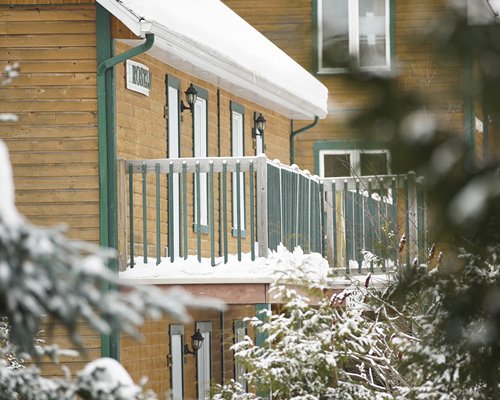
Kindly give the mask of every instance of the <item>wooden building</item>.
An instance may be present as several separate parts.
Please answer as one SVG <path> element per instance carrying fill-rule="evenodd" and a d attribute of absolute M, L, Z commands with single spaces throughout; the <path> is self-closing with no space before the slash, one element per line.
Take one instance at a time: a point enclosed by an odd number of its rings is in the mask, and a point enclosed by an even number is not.
<path fill-rule="evenodd" d="M 378 142 L 375 133 L 370 134 L 368 144 L 366 137 L 353 130 L 349 125 L 350 118 L 365 105 L 377 98 L 364 85 L 355 85 L 343 72 L 343 63 L 351 57 L 362 69 L 383 73 L 396 73 L 402 90 L 415 91 L 424 97 L 436 114 L 429 117 L 435 117 L 445 128 L 464 136 L 479 158 L 491 150 L 482 146 L 482 112 L 464 99 L 462 91 L 465 81 L 471 77 L 471 63 L 463 60 L 444 59 L 435 55 L 429 33 L 448 10 L 448 1 L 380 0 L 366 2 L 351 0 L 336 3 L 323 0 L 258 0 L 254 1 L 224 0 L 226 4 L 313 74 L 329 88 L 328 116 L 306 132 L 295 137 L 295 154 L 293 162 L 321 176 L 343 176 L 347 174 L 365 174 L 369 163 L 376 168 L 369 173 L 387 173 L 390 156 Z M 490 143 L 494 142 L 494 133 L 490 130 Z M 385 133 L 381 121 L 380 136 Z"/>
<path fill-rule="evenodd" d="M 376 212 L 380 229 L 381 209 L 360 195 L 355 178 L 362 175 L 390 175 L 390 153 L 376 141 L 358 137 L 348 125 L 349 118 L 377 95 L 353 84 L 343 73 L 342 62 L 352 57 L 364 67 L 384 72 L 399 71 L 401 87 L 420 91 L 435 104 L 440 121 L 465 134 L 472 135 L 473 110 L 457 93 L 467 69 L 460 61 L 443 65 L 431 56 L 430 43 L 415 40 L 444 10 L 446 1 L 389 0 L 329 2 L 325 0 L 213 0 L 167 1 L 121 0 L 0 0 L 1 63 L 21 62 L 21 75 L 9 86 L 0 88 L 3 112 L 17 113 L 20 121 L 0 124 L 0 138 L 6 142 L 13 161 L 18 209 L 38 225 L 68 224 L 70 236 L 120 250 L 117 270 L 144 258 L 177 260 L 194 254 L 205 259 L 243 253 L 264 256 L 281 241 L 322 253 L 347 270 L 362 246 L 375 246 L 375 238 L 366 239 L 366 233 L 375 229 L 373 222 L 361 222 L 360 216 Z M 209 382 L 227 382 L 237 371 L 229 346 L 247 331 L 242 319 L 270 306 L 267 290 L 269 281 L 194 282 L 188 279 L 176 282 L 192 292 L 220 297 L 230 305 L 225 313 L 193 311 L 193 324 L 181 325 L 172 320 L 147 321 L 142 330 L 144 343 L 114 336 L 100 338 L 84 327 L 89 360 L 102 354 L 118 357 L 136 380 L 147 374 L 150 387 L 161 394 L 171 390 L 175 399 L 205 398 Z M 383 206 L 394 221 L 406 219 L 408 242 L 411 237 L 419 254 L 425 250 L 422 229 L 410 232 L 408 226 L 422 226 L 424 213 L 416 181 L 404 180 L 406 199 L 415 195 L 414 210 L 393 200 Z M 198 328 L 206 340 L 197 358 L 184 353 L 184 347 Z M 324 178 L 343 176 L 342 189 L 328 181 L 270 160 L 277 159 L 286 164 L 295 164 Z M 184 93 L 193 85 L 199 98 L 188 110 Z M 261 113 L 267 121 L 263 133 L 256 128 L 256 120 Z M 389 193 L 396 179 L 389 176 L 380 193 Z M 365 211 L 355 213 L 355 189 Z M 76 370 L 83 360 L 67 360 Z M 157 285 L 171 286 L 172 282 L 156 280 Z M 330 210 L 323 210 L 327 198 Z"/>
<path fill-rule="evenodd" d="M 232 253 L 254 251 L 254 224 L 256 204 L 247 198 L 254 188 L 247 169 L 238 174 L 239 162 L 229 162 L 225 190 L 219 177 L 215 185 L 215 195 L 208 196 L 211 181 L 205 166 L 226 159 L 242 159 L 242 168 L 258 168 L 256 155 L 265 151 L 268 157 L 288 163 L 291 120 L 312 120 L 326 117 L 327 88 L 222 3 L 215 1 L 196 1 L 175 3 L 104 0 L 29 0 L 0 1 L 1 65 L 20 62 L 20 76 L 9 85 L 0 88 L 2 111 L 16 113 L 20 119 L 0 125 L 0 138 L 7 143 L 13 165 L 18 209 L 33 223 L 44 226 L 67 224 L 69 237 L 119 249 L 120 266 L 125 269 L 128 257 L 134 264 L 134 254 L 146 257 L 148 253 L 176 259 L 199 247 L 199 257 L 213 255 L 213 247 Z M 193 310 L 193 324 L 183 326 L 172 320 L 147 321 L 142 330 L 145 340 L 140 343 L 115 335 L 101 337 L 82 325 L 86 356 L 61 360 L 77 371 L 84 361 L 103 355 L 119 358 L 136 380 L 149 375 L 149 386 L 161 395 L 171 390 L 174 399 L 206 398 L 210 384 L 234 377 L 238 368 L 232 361 L 231 343 L 248 332 L 242 319 L 270 306 L 267 292 L 269 281 L 194 282 L 179 283 L 192 292 L 223 298 L 230 306 L 224 313 Z M 202 173 L 168 175 L 168 161 L 162 161 L 161 175 L 134 176 L 130 160 L 172 160 L 182 158 L 202 160 Z M 204 337 L 204 345 L 195 358 L 183 350 L 198 329 Z M 184 94 L 192 85 L 197 91 L 197 101 L 187 110 Z M 266 120 L 265 131 L 257 128 L 256 121 L 261 114 Z M 209 24 L 209 17 L 224 27 L 215 32 Z M 153 195 L 144 188 L 155 186 L 155 177 L 159 186 Z M 65 332 L 55 331 L 53 341 L 60 341 Z M 47 365 L 46 374 L 63 373 Z M 217 232 L 209 230 L 217 223 Z"/>

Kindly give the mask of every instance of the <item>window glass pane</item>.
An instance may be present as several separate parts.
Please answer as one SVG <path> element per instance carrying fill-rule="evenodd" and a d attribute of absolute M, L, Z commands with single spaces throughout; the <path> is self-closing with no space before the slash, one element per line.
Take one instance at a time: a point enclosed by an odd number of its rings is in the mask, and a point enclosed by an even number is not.
<path fill-rule="evenodd" d="M 322 0 L 322 16 L 321 27 L 322 35 L 321 52 L 322 60 L 321 67 L 328 68 L 336 68 L 345 66 L 349 58 L 349 44 L 348 9 L 348 0 Z"/>
<path fill-rule="evenodd" d="M 386 0 L 359 0 L 359 62 L 361 67 L 387 66 L 386 55 L 386 48 L 387 44 L 386 35 L 386 23 L 385 6 Z"/>
<path fill-rule="evenodd" d="M 324 177 L 334 177 L 351 176 L 351 159 L 350 154 L 325 154 L 324 157 Z"/>
<path fill-rule="evenodd" d="M 360 153 L 360 169 L 361 175 L 385 175 L 389 173 L 388 169 L 387 154 L 385 153 Z"/>

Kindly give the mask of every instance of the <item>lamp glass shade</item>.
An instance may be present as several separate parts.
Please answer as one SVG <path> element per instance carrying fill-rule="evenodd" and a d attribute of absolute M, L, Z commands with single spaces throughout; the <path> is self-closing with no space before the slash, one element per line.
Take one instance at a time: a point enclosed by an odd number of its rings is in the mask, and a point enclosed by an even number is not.
<path fill-rule="evenodd" d="M 259 114 L 255 121 L 255 125 L 256 129 L 260 132 L 263 132 L 265 129 L 266 121 L 262 114 Z"/>
<path fill-rule="evenodd" d="M 186 91 L 185 92 L 186 99 L 187 103 L 191 106 L 194 105 L 197 99 L 197 91 L 193 84 L 190 84 L 190 85 Z"/>
<path fill-rule="evenodd" d="M 195 334 L 191 336 L 192 346 L 193 351 L 196 352 L 200 349 L 203 343 L 204 339 L 204 338 L 199 329 L 198 329 Z"/>

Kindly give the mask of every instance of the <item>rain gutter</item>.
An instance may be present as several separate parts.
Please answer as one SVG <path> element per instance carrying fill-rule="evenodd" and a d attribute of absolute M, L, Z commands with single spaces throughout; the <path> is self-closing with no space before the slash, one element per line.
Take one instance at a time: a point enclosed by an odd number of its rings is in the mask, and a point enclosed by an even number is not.
<path fill-rule="evenodd" d="M 295 151 L 294 138 L 299 134 L 310 129 L 314 128 L 317 124 L 319 120 L 319 116 L 315 116 L 314 121 L 310 124 L 303 127 L 295 131 L 294 130 L 294 122 L 292 118 L 291 123 L 290 145 L 290 164 L 294 164 L 295 162 Z"/>
<path fill-rule="evenodd" d="M 102 53 L 100 53 L 99 64 L 97 68 L 97 92 L 98 134 L 99 184 L 99 243 L 101 247 L 117 249 L 117 216 L 116 149 L 116 137 L 112 115 L 115 100 L 113 91 L 112 78 L 109 70 L 119 63 L 145 52 L 153 47 L 154 39 L 154 34 L 146 34 L 146 41 L 138 46 L 113 57 L 108 58 L 101 61 Z M 119 361 L 119 335 L 116 331 L 108 335 L 102 335 L 101 352 L 102 356 L 111 357 Z M 111 37 L 109 25 L 109 13 L 99 6 L 97 10 L 98 15 L 97 22 L 97 28 L 100 33 L 107 33 L 103 35 L 98 35 L 98 48 L 102 40 L 107 41 L 101 45 L 106 49 L 110 50 L 109 39 Z M 118 272 L 117 259 L 111 259 L 108 264 L 109 268 L 113 271 Z M 110 287 L 103 287 L 103 290 L 108 291 Z"/>

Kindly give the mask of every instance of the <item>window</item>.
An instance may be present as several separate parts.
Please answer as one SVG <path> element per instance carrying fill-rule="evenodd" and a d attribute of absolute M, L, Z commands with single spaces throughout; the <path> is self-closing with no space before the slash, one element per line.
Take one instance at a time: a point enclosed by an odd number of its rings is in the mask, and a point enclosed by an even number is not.
<path fill-rule="evenodd" d="M 193 115 L 194 121 L 194 136 L 193 140 L 194 154 L 196 158 L 208 156 L 208 93 L 205 89 L 197 88 L 198 92 L 198 97 L 194 107 L 194 111 Z M 197 198 L 197 182 L 195 178 L 194 186 L 195 204 L 200 200 L 200 229 L 207 230 L 208 222 L 208 193 L 207 174 L 203 172 L 200 176 L 200 199 Z M 198 229 L 198 223 L 197 206 L 194 211 L 195 223 L 195 229 Z"/>
<path fill-rule="evenodd" d="M 386 175 L 390 173 L 389 162 L 389 155 L 387 150 L 319 150 L 320 174 L 323 177 L 363 176 L 370 175 Z"/>
<path fill-rule="evenodd" d="M 170 325 L 170 355 L 169 359 L 170 365 L 170 373 L 171 395 L 173 400 L 183 400 L 183 347 L 184 325 Z"/>
<path fill-rule="evenodd" d="M 176 77 L 167 76 L 167 95 L 168 117 L 168 158 L 172 159 L 180 157 L 180 117 L 179 100 L 180 82 Z M 181 222 L 180 203 L 180 178 L 179 174 L 174 174 L 173 180 L 169 183 L 172 187 L 173 198 L 169 202 L 169 225 L 168 229 L 169 235 L 169 239 L 168 246 L 169 256 L 173 254 L 174 258 L 178 258 L 180 255 Z"/>
<path fill-rule="evenodd" d="M 245 187 L 244 172 L 239 172 L 239 183 L 238 181 L 238 173 L 233 173 L 232 178 L 232 191 L 233 223 L 233 234 L 237 234 L 239 227 L 243 232 L 245 229 Z M 231 102 L 231 141 L 232 157 L 240 157 L 244 156 L 244 108 L 237 103 Z M 238 203 L 239 205 L 239 219 L 238 216 Z M 238 191 L 239 193 L 239 203 L 238 200 Z"/>
<path fill-rule="evenodd" d="M 202 346 L 198 351 L 196 356 L 197 372 L 197 386 L 198 400 L 210 399 L 211 371 L 211 346 L 212 324 L 211 322 L 196 322 L 196 330 L 199 329 L 204 339 Z"/>
<path fill-rule="evenodd" d="M 233 326 L 234 344 L 242 342 L 247 334 L 247 330 L 245 322 L 241 320 L 233 320 Z M 246 370 L 243 364 L 239 360 L 235 358 L 234 361 L 234 380 L 242 385 L 242 387 L 246 390 L 247 386 L 244 377 Z"/>
<path fill-rule="evenodd" d="M 341 72 L 346 66 L 350 59 L 354 59 L 360 68 L 373 69 L 386 69 L 390 67 L 390 35 L 389 12 L 391 0 L 317 0 L 317 18 L 316 22 L 317 30 L 317 64 L 319 73 L 330 73 Z"/>

